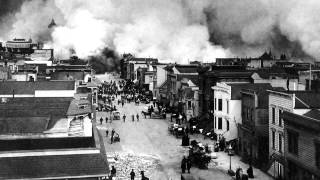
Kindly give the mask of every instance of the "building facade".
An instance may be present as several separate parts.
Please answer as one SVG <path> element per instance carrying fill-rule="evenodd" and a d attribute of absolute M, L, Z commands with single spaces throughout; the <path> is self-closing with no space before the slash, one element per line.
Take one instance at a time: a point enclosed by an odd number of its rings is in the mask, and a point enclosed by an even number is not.
<path fill-rule="evenodd" d="M 284 121 L 284 126 L 285 142 L 284 147 L 286 163 L 286 168 L 285 180 L 320 180 L 320 115 L 320 110 L 310 110 L 310 111 L 302 115 L 297 114 L 289 112 L 285 112 L 281 115 Z"/>

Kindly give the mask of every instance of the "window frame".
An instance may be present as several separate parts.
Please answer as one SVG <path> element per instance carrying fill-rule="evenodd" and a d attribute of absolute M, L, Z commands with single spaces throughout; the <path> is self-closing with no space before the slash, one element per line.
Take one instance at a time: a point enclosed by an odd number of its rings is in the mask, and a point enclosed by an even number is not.
<path fill-rule="evenodd" d="M 291 130 L 287 130 L 288 138 L 288 152 L 291 154 L 298 156 L 299 150 L 299 133 L 295 131 Z M 295 139 L 292 139 L 293 138 Z"/>
<path fill-rule="evenodd" d="M 215 96 L 214 101 L 214 110 L 217 110 L 217 98 Z"/>
<path fill-rule="evenodd" d="M 219 98 L 218 101 L 218 111 L 223 111 L 223 103 L 222 98 Z"/>
<path fill-rule="evenodd" d="M 222 122 L 222 117 L 218 117 L 218 128 L 216 129 L 222 130 L 223 127 Z"/>
<path fill-rule="evenodd" d="M 229 114 L 229 100 L 226 100 L 227 104 L 227 114 Z"/>
<path fill-rule="evenodd" d="M 278 149 L 280 153 L 283 153 L 283 136 L 280 132 L 278 138 L 279 143 L 278 144 Z"/>
<path fill-rule="evenodd" d="M 272 124 L 275 124 L 275 120 L 276 108 L 275 107 L 271 107 L 271 112 Z"/>
<path fill-rule="evenodd" d="M 278 117 L 279 121 L 278 123 L 280 127 L 283 127 L 283 118 L 279 116 L 281 116 L 282 116 L 283 112 L 283 109 L 279 109 L 279 113 L 278 114 L 280 115 L 278 116 L 279 118 Z"/>
<path fill-rule="evenodd" d="M 230 129 L 230 127 L 229 120 L 226 120 L 226 130 L 229 131 Z"/>
<path fill-rule="evenodd" d="M 272 143 L 271 141 L 272 147 L 272 149 L 275 150 L 275 143 L 276 135 L 276 131 L 274 130 L 273 129 L 271 134 L 272 138 L 271 136 Z"/>

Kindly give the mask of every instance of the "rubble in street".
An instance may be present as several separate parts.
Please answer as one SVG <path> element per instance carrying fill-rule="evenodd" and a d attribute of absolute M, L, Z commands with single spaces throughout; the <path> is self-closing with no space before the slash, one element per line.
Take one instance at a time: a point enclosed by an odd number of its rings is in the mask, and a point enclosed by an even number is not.
<path fill-rule="evenodd" d="M 109 166 L 115 166 L 117 172 L 115 180 L 126 180 L 130 177 L 130 173 L 133 168 L 136 175 L 136 178 L 141 178 L 140 172 L 143 171 L 147 177 L 151 177 L 153 171 L 154 172 L 160 165 L 160 161 L 157 157 L 149 155 L 141 155 L 130 153 L 114 153 L 108 155 Z"/>

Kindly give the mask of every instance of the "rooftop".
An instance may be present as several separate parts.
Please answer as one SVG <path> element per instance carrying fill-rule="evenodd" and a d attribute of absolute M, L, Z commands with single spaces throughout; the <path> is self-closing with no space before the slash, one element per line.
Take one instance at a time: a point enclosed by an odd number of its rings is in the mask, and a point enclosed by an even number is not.
<path fill-rule="evenodd" d="M 197 73 L 198 65 L 176 65 L 174 66 L 179 73 Z"/>
<path fill-rule="evenodd" d="M 0 158 L 1 169 L 0 170 L 0 179 L 22 179 L 45 178 L 52 179 L 64 177 L 65 180 L 73 176 L 79 177 L 88 177 L 86 178 L 101 176 L 107 176 L 109 171 L 108 164 L 104 159 L 103 155 L 99 153 L 93 154 L 81 154 L 41 156 L 11 157 Z"/>
<path fill-rule="evenodd" d="M 284 111 L 282 115 L 283 118 L 286 123 L 287 124 L 291 125 L 295 125 L 298 127 L 304 127 L 306 131 L 310 132 L 313 131 L 317 133 L 319 132 L 320 126 L 320 120 L 319 116 L 320 114 L 319 110 L 313 109 L 302 115 L 296 114 L 292 112 Z"/>
<path fill-rule="evenodd" d="M 241 98 L 241 91 L 244 89 L 249 89 L 254 91 L 258 94 L 261 94 L 268 89 L 272 89 L 272 86 L 268 83 L 259 83 L 255 84 L 249 83 L 240 83 L 236 84 L 229 84 L 231 87 L 231 99 L 234 100 L 240 100 Z M 262 103 L 261 105 L 265 104 L 263 103 L 264 101 L 260 102 Z"/>
<path fill-rule="evenodd" d="M 0 102 L 0 128 L 0 134 L 7 134 L 40 133 L 53 127 L 61 118 L 66 118 L 68 109 L 73 98 L 44 98 L 26 97 L 24 98 L 9 98 L 4 102 Z"/>
<path fill-rule="evenodd" d="M 272 87 L 269 83 L 259 83 L 257 84 L 253 84 L 249 85 L 246 87 L 241 87 L 243 88 L 239 91 L 244 92 L 249 91 L 253 92 L 257 95 L 258 99 L 258 108 L 268 108 L 268 91 L 266 90 L 274 90 L 285 91 L 285 89 L 283 88 L 276 88 Z"/>
<path fill-rule="evenodd" d="M 75 81 L 37 81 L 33 82 L 25 81 L 3 81 L 1 82 L 0 83 L 0 94 L 3 95 L 22 94 L 34 94 L 36 90 L 74 90 L 75 86 Z"/>
<path fill-rule="evenodd" d="M 295 104 L 294 108 L 297 109 L 320 109 L 320 93 L 319 93 L 312 91 L 284 91 L 275 90 L 268 92 L 270 93 L 286 95 L 290 95 L 294 94 L 295 96 Z"/>

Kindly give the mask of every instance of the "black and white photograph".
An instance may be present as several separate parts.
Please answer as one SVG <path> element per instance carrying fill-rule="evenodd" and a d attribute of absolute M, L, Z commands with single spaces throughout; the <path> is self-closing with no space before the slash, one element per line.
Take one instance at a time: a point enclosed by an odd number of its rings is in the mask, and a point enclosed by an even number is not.
<path fill-rule="evenodd" d="M 250 180 L 320 180 L 320 0 L 0 0 L 0 180 Z"/>

